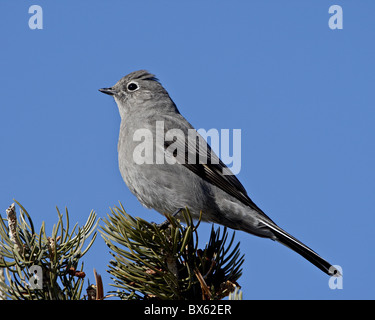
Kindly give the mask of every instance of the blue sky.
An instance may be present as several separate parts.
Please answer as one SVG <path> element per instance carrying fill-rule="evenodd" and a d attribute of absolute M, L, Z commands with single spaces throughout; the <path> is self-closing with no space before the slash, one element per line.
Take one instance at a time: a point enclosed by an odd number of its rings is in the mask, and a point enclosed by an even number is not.
<path fill-rule="evenodd" d="M 28 25 L 30 1 L 1 1 L 0 5 L 1 14 L 0 87 L 0 208 L 2 216 L 15 197 L 28 210 L 37 226 L 44 220 L 50 231 L 57 220 L 55 207 L 68 207 L 72 222 L 84 223 L 93 208 L 101 218 L 120 200 L 130 214 L 160 223 L 164 218 L 154 211 L 142 207 L 124 184 L 118 170 L 117 145 L 120 118 L 114 100 L 96 90 L 115 84 L 122 76 L 139 69 L 147 69 L 158 77 L 182 113 L 196 128 L 241 129 L 242 166 L 238 177 L 255 203 L 283 228 L 308 245 L 329 261 L 343 267 L 343 290 L 331 290 L 328 285 L 329 277 L 289 249 L 272 241 L 237 232 L 236 237 L 245 256 L 241 284 L 245 299 L 375 299 L 375 251 L 373 247 L 375 193 L 375 97 L 375 22 L 373 18 L 374 1 L 215 1 L 175 3 L 171 1 L 34 1 L 43 8 L 43 30 L 31 30 Z M 111 257 L 100 237 L 85 259 L 85 271 L 93 283 L 93 268 L 103 275 L 106 292 L 110 279 L 105 270 Z M 343 30 L 330 30 L 328 8 L 334 4 L 343 6 Z M 210 224 L 200 226 L 200 239 L 209 238 Z"/>

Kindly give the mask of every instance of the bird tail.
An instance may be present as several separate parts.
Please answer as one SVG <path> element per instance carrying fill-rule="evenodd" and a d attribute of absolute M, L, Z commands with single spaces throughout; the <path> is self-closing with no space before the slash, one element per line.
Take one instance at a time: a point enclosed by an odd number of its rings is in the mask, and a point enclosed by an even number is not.
<path fill-rule="evenodd" d="M 265 223 L 271 229 L 274 234 L 276 238 L 275 240 L 279 242 L 288 247 L 302 256 L 313 264 L 327 274 L 331 276 L 340 276 L 340 272 L 333 266 L 328 262 L 321 257 L 315 252 L 311 249 L 298 240 L 276 225 L 271 223 Z"/>

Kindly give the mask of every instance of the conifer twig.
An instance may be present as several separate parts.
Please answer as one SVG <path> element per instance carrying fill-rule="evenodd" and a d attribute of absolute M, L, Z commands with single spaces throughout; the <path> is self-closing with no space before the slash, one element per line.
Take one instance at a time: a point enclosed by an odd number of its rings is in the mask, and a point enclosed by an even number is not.
<path fill-rule="evenodd" d="M 16 214 L 15 205 L 13 202 L 8 209 L 6 209 L 9 231 L 10 235 L 10 239 L 12 240 L 15 245 L 15 247 L 20 254 L 22 251 L 22 246 L 19 239 L 17 235 L 17 218 Z"/>
<path fill-rule="evenodd" d="M 104 298 L 104 292 L 102 280 L 101 275 L 96 272 L 96 269 L 94 269 L 94 274 L 96 282 L 96 300 L 103 300 Z"/>
<path fill-rule="evenodd" d="M 195 224 L 188 208 L 183 211 L 184 224 L 177 218 L 173 216 L 168 216 L 169 225 L 165 230 L 140 218 L 129 215 L 120 203 L 120 207 L 111 208 L 111 213 L 104 221 L 101 233 L 114 258 L 110 263 L 108 272 L 113 276 L 114 284 L 109 284 L 117 288 L 117 292 L 111 291 L 123 300 L 135 299 L 188 300 L 192 299 L 213 300 L 222 299 L 230 293 L 232 288 L 230 284 L 236 283 L 242 273 L 240 268 L 244 260 L 239 251 L 239 243 L 231 250 L 234 238 L 234 232 L 228 246 L 226 242 L 228 235 L 226 227 L 221 234 L 220 229 L 212 228 L 209 241 L 202 250 L 198 248 L 198 238 L 197 227 L 200 221 Z"/>
<path fill-rule="evenodd" d="M 1 268 L 0 266 L 0 300 L 6 300 L 6 295 L 4 291 L 1 289 L 6 286 L 5 281 L 4 268 Z M 0 254 L 0 259 L 1 261 L 2 257 Z"/>

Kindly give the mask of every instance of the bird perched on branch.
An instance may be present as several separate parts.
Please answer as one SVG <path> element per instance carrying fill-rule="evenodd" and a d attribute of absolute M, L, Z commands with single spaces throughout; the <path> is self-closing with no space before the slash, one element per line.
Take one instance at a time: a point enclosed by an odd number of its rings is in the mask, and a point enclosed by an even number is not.
<path fill-rule="evenodd" d="M 282 229 L 273 221 L 252 201 L 241 183 L 211 149 L 207 143 L 181 114 L 167 92 L 155 76 L 143 70 L 130 73 L 122 78 L 113 87 L 98 89 L 104 93 L 113 96 L 118 106 L 121 119 L 118 147 L 119 168 L 123 179 L 131 191 L 143 205 L 164 214 L 175 214 L 187 207 L 193 216 L 197 219 L 202 211 L 202 220 L 220 224 L 236 230 L 241 230 L 262 237 L 278 241 L 295 251 L 329 275 L 338 274 L 338 270 L 308 247 Z"/>

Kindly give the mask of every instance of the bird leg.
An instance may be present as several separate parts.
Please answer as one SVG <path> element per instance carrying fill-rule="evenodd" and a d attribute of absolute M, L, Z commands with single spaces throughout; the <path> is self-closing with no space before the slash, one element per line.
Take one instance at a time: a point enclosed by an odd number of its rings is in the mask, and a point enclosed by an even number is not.
<path fill-rule="evenodd" d="M 165 221 L 161 223 L 156 225 L 159 229 L 163 230 L 167 228 L 168 227 L 170 223 L 168 219 L 165 220 Z M 179 208 L 176 212 L 171 215 L 175 218 L 183 209 L 184 208 Z"/>

